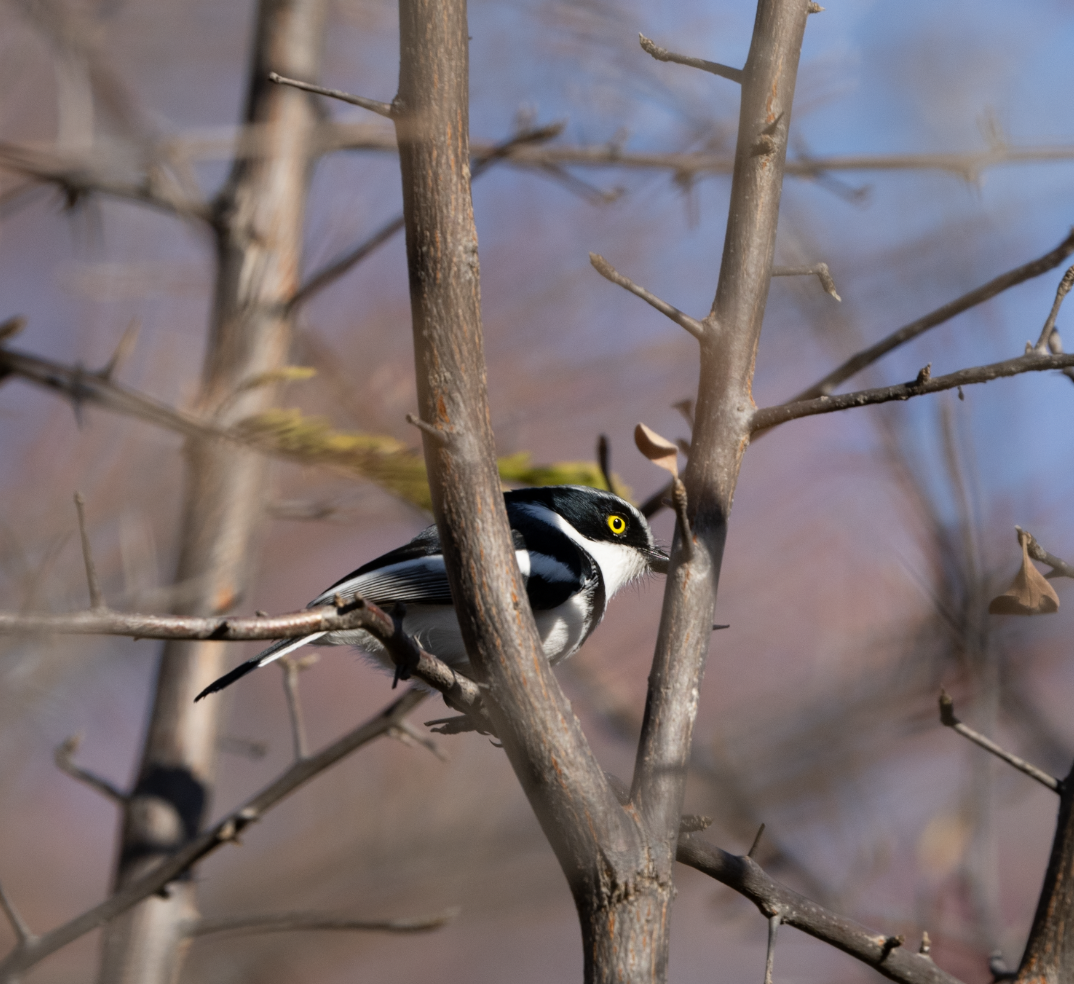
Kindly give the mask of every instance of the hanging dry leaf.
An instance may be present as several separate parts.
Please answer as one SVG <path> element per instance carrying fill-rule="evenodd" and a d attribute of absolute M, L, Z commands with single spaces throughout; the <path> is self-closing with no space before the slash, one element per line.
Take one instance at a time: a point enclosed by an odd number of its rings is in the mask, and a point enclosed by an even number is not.
<path fill-rule="evenodd" d="M 634 436 L 636 445 L 641 453 L 658 466 L 669 472 L 673 477 L 678 478 L 678 447 L 640 422 L 635 429 Z"/>
<path fill-rule="evenodd" d="M 1023 552 L 1022 564 L 1011 585 L 1004 593 L 991 601 L 989 608 L 990 614 L 1036 615 L 1056 612 L 1059 607 L 1059 599 L 1052 586 L 1032 563 L 1028 553 L 1028 537 L 1020 532 L 1019 537 Z"/>

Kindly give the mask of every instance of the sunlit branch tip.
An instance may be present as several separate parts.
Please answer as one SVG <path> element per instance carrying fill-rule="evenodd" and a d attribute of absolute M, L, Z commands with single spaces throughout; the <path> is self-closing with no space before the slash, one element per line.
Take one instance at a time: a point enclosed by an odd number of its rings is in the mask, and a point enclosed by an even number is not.
<path fill-rule="evenodd" d="M 741 84 L 743 79 L 743 72 L 739 69 L 702 59 L 674 53 L 657 45 L 643 34 L 639 34 L 639 39 L 642 49 L 659 61 L 674 63 L 696 68 Z"/>
<path fill-rule="evenodd" d="M 826 293 L 840 303 L 841 298 L 836 289 L 834 282 L 827 264 L 822 262 L 811 266 L 773 267 L 771 276 L 797 276 L 816 275 L 820 284 Z"/>

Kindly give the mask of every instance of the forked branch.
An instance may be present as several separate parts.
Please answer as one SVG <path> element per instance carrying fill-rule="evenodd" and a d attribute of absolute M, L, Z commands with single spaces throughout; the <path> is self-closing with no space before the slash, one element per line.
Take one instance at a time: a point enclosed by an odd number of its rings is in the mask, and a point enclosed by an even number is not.
<path fill-rule="evenodd" d="M 902 945 L 902 937 L 877 933 L 800 895 L 774 879 L 750 857 L 734 855 L 706 842 L 697 835 L 683 835 L 678 840 L 677 860 L 723 883 L 754 903 L 763 915 L 770 920 L 777 915 L 780 923 L 792 926 L 860 960 L 891 980 L 907 984 L 961 984 L 958 979 L 939 968 L 927 954 L 917 953 Z"/>
<path fill-rule="evenodd" d="M 418 690 L 410 690 L 372 718 L 319 752 L 293 764 L 264 789 L 147 873 L 129 883 L 106 900 L 60 926 L 40 936 L 23 940 L 0 963 L 0 982 L 11 982 L 44 958 L 76 939 L 115 918 L 143 900 L 155 894 L 224 844 L 234 842 L 246 827 L 259 820 L 275 806 L 300 787 L 354 751 L 388 732 L 427 696 Z"/>

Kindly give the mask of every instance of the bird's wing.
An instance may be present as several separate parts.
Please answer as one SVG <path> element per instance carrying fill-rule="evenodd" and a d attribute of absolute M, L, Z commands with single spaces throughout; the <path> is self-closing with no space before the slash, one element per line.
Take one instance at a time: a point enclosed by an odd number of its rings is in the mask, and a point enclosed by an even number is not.
<path fill-rule="evenodd" d="M 419 534 L 410 542 L 371 561 L 339 580 L 311 602 L 309 608 L 330 602 L 338 594 L 345 598 L 359 595 L 377 605 L 389 605 L 395 602 L 450 605 L 452 601 L 436 526 L 431 526 Z"/>

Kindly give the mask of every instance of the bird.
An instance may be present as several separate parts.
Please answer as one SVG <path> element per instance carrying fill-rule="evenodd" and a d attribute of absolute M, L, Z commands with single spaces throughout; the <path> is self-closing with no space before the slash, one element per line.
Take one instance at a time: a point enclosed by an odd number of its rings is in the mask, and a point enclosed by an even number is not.
<path fill-rule="evenodd" d="M 667 573 L 668 554 L 656 544 L 646 519 L 638 509 L 614 493 L 585 486 L 566 485 L 523 488 L 503 493 L 516 556 L 545 655 L 553 665 L 575 653 L 602 620 L 609 600 L 623 587 L 649 573 Z M 359 596 L 383 608 L 404 603 L 403 628 L 423 648 L 466 676 L 473 676 L 454 608 L 437 526 L 425 528 L 408 543 L 369 562 L 334 583 L 310 602 L 308 609 L 333 603 L 338 597 L 348 602 Z M 381 643 L 364 630 L 320 631 L 299 638 L 280 640 L 209 685 L 194 700 L 219 692 L 248 673 L 307 645 L 357 645 L 390 670 L 395 664 Z"/>

